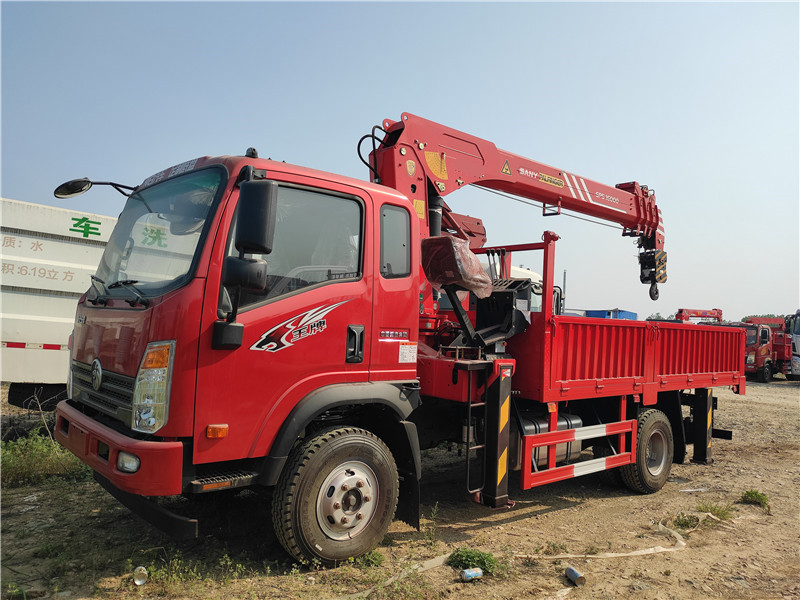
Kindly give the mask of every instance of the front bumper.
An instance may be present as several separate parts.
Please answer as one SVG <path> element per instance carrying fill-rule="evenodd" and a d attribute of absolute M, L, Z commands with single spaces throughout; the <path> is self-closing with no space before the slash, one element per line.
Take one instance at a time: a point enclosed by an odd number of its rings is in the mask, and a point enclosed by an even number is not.
<path fill-rule="evenodd" d="M 182 490 L 183 443 L 178 441 L 143 441 L 128 437 L 90 418 L 71 406 L 63 400 L 56 408 L 55 439 L 103 478 L 122 491 L 141 496 L 168 496 L 181 494 Z M 140 460 L 140 467 L 136 473 L 127 473 L 116 469 L 117 457 L 120 451 L 136 455 Z"/>

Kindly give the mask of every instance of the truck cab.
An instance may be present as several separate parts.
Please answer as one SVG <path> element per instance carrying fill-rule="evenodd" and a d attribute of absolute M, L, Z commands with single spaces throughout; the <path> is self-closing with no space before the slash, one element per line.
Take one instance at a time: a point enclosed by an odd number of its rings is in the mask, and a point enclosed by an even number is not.
<path fill-rule="evenodd" d="M 772 345 L 773 337 L 771 328 L 767 325 L 762 324 L 744 323 L 746 335 L 745 350 L 745 373 L 750 376 L 755 376 L 760 382 L 768 382 L 772 379 L 774 362 Z"/>
<path fill-rule="evenodd" d="M 164 496 L 258 483 L 274 484 L 296 439 L 308 422 L 335 422 L 338 405 L 358 406 L 357 422 L 373 420 L 389 444 L 406 444 L 394 449 L 402 476 L 416 482 L 416 464 L 410 458 L 404 420 L 417 404 L 416 353 L 418 335 L 419 249 L 410 241 L 418 236 L 416 213 L 407 198 L 389 188 L 252 157 L 204 157 L 150 176 L 129 198 L 104 253 L 91 289 L 79 299 L 71 356 L 69 400 L 58 407 L 57 438 L 117 491 L 140 496 Z M 237 248 L 241 188 L 269 178 L 276 190 L 272 221 L 252 225 L 275 231 L 271 248 Z M 260 286 L 247 285 L 230 272 L 260 264 L 266 277 Z"/>

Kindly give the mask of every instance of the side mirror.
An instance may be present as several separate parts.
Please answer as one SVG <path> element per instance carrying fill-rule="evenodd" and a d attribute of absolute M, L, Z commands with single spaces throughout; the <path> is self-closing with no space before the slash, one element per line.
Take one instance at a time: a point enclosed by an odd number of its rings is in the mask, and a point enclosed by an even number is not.
<path fill-rule="evenodd" d="M 226 321 L 215 321 L 213 325 L 212 342 L 212 349 L 235 349 L 241 347 L 244 329 L 243 324 L 235 322 L 240 301 L 241 289 L 245 289 L 258 292 L 262 291 L 266 288 L 267 262 L 261 259 L 250 259 L 242 257 L 229 256 L 225 260 L 223 267 L 222 284 L 227 288 L 231 288 L 230 309 Z"/>
<path fill-rule="evenodd" d="M 235 246 L 240 253 L 263 254 L 270 254 L 273 245 L 278 195 L 278 186 L 276 182 L 263 180 L 241 182 L 240 189 Z"/>
<path fill-rule="evenodd" d="M 266 288 L 267 266 L 266 261 L 259 259 L 249 259 L 230 256 L 225 259 L 223 270 L 222 282 L 225 287 L 236 287 L 258 292 L 262 291 Z"/>
<path fill-rule="evenodd" d="M 93 184 L 88 178 L 82 178 L 80 179 L 76 179 L 63 183 L 54 190 L 54 197 L 61 199 L 67 199 L 81 194 L 89 190 Z"/>

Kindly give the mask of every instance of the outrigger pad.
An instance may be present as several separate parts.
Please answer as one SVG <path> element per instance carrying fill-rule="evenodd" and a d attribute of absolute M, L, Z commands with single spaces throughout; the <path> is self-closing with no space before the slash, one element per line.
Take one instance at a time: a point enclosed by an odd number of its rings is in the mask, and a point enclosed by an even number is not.
<path fill-rule="evenodd" d="M 443 287 L 453 285 L 472 292 L 479 298 L 486 298 L 492 294 L 492 281 L 483 269 L 477 256 L 470 250 L 468 241 L 447 235 L 425 238 L 421 241 L 422 261 L 422 266 L 428 280 L 437 291 L 442 291 Z"/>

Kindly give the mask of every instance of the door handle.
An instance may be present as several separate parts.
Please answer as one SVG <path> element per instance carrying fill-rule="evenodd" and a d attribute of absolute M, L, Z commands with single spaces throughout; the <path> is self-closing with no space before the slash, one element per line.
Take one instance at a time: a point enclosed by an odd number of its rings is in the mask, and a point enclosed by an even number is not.
<path fill-rule="evenodd" d="M 364 339 L 364 325 L 349 325 L 347 329 L 347 336 L 346 345 L 347 349 L 346 358 L 347 363 L 363 363 Z"/>

